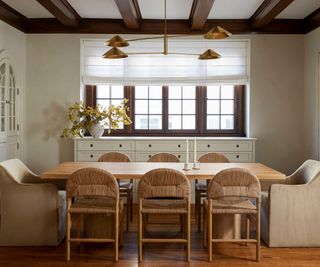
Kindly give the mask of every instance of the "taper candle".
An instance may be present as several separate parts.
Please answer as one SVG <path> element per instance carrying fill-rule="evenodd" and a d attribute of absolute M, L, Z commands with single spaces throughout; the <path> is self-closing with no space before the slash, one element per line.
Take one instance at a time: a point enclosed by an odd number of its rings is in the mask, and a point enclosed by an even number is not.
<path fill-rule="evenodd" d="M 186 162 L 188 165 L 189 161 L 189 143 L 187 138 L 186 140 Z"/>
<path fill-rule="evenodd" d="M 196 137 L 194 140 L 194 163 L 198 162 L 197 161 L 197 150 Z"/>

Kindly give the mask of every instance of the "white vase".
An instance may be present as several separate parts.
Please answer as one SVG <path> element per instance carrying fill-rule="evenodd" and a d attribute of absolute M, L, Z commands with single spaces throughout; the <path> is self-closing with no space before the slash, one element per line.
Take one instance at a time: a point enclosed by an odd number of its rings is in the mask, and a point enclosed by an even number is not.
<path fill-rule="evenodd" d="M 93 138 L 99 138 L 103 135 L 104 131 L 104 126 L 100 124 L 96 124 L 92 126 L 90 127 L 92 128 L 88 129 L 90 133 Z"/>

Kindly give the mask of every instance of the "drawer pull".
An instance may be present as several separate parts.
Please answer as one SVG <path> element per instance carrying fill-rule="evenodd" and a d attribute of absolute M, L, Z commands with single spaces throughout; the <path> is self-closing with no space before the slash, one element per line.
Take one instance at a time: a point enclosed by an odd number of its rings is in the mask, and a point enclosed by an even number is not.
<path fill-rule="evenodd" d="M 122 144 L 119 144 L 119 147 L 122 147 Z"/>
<path fill-rule="evenodd" d="M 207 147 L 210 148 L 210 144 L 208 144 Z"/>
<path fill-rule="evenodd" d="M 237 144 L 236 147 L 239 148 L 239 144 Z"/>
<path fill-rule="evenodd" d="M 151 155 L 147 156 L 150 158 L 151 158 Z"/>
<path fill-rule="evenodd" d="M 181 155 L 178 155 L 178 158 L 181 158 Z"/>
<path fill-rule="evenodd" d="M 90 157 L 93 158 L 93 155 L 91 153 Z"/>
<path fill-rule="evenodd" d="M 152 147 L 152 145 L 150 144 L 147 146 Z"/>
<path fill-rule="evenodd" d="M 239 155 L 236 155 L 236 158 L 239 158 Z"/>
<path fill-rule="evenodd" d="M 181 146 L 179 143 L 178 145 L 179 149 Z"/>
<path fill-rule="evenodd" d="M 93 147 L 93 144 L 90 144 L 90 147 Z"/>

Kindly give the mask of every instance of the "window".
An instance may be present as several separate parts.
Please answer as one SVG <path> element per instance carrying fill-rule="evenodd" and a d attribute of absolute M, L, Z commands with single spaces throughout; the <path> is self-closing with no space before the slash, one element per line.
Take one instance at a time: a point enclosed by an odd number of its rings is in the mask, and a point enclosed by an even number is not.
<path fill-rule="evenodd" d="M 183 135 L 206 136 L 244 136 L 244 101 L 245 85 L 221 85 L 196 86 L 194 85 L 142 85 L 130 86 L 108 85 L 86 86 L 86 97 L 87 105 L 95 105 L 99 104 L 106 108 L 111 104 L 117 105 L 121 103 L 125 97 L 129 99 L 130 117 L 134 124 L 116 131 L 112 131 L 111 135 L 160 135 L 164 134 L 174 136 Z"/>

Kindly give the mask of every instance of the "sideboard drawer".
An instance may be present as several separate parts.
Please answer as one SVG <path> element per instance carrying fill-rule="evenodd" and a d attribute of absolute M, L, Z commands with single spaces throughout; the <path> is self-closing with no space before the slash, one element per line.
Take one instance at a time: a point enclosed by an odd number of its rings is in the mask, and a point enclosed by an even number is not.
<path fill-rule="evenodd" d="M 134 142 L 126 141 L 79 141 L 78 144 L 78 150 L 88 150 L 93 151 L 97 150 L 106 151 L 127 151 L 134 150 Z"/>
<path fill-rule="evenodd" d="M 102 151 L 78 151 L 77 156 L 77 161 L 98 161 L 99 157 L 103 155 L 106 152 Z M 133 160 L 132 153 L 133 152 L 130 152 L 123 151 L 121 152 L 125 154 L 131 159 L 129 160 Z"/>
<path fill-rule="evenodd" d="M 142 162 L 146 162 L 154 155 L 158 153 L 158 152 L 143 153 L 143 152 L 141 153 L 137 153 L 136 156 L 136 161 Z M 186 158 L 186 154 L 184 153 L 180 153 L 176 152 L 178 153 L 171 153 L 174 155 L 178 157 L 181 162 L 185 162 Z"/>
<path fill-rule="evenodd" d="M 217 152 L 219 151 L 221 152 L 226 151 L 226 152 L 230 151 L 234 152 L 239 151 L 252 151 L 252 142 L 250 141 L 238 141 L 240 142 L 234 141 L 227 141 L 229 142 L 221 141 L 200 141 L 198 142 L 197 143 L 197 151 L 209 151 L 213 152 L 213 151 Z"/>
<path fill-rule="evenodd" d="M 186 141 L 184 140 L 178 140 L 176 141 L 140 141 L 136 142 L 136 151 L 150 151 L 165 152 L 176 151 L 181 152 L 179 151 L 185 152 L 186 150 Z M 191 144 L 189 141 L 189 149 L 191 148 Z"/>

